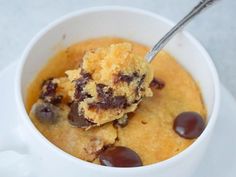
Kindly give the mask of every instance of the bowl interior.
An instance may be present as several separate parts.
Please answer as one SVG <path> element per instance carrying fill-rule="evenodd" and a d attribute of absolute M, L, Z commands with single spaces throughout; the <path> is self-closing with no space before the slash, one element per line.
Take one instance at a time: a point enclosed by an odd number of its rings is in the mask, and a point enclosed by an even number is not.
<path fill-rule="evenodd" d="M 22 70 L 21 87 L 23 98 L 26 96 L 26 89 L 28 85 L 34 78 L 41 68 L 46 64 L 47 60 L 59 50 L 74 43 L 84 40 L 97 37 L 106 36 L 110 36 L 126 38 L 149 46 L 153 46 L 171 27 L 171 23 L 161 17 L 145 12 L 135 10 L 118 8 L 110 9 L 96 9 L 88 11 L 84 11 L 72 14 L 56 22 L 49 26 L 34 39 L 26 50 L 24 55 L 25 61 Z M 204 49 L 190 36 L 186 33 L 181 32 L 172 39 L 165 48 L 165 50 L 175 57 L 178 62 L 188 70 L 200 86 L 209 115 L 212 112 L 215 94 L 214 91 L 214 85 L 213 72 L 210 61 L 208 60 L 208 56 Z"/>

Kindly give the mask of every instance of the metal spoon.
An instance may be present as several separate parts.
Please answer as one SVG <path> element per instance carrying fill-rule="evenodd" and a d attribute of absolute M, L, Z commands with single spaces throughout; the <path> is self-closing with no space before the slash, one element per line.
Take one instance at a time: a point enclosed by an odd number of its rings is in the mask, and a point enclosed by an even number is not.
<path fill-rule="evenodd" d="M 167 43 L 174 35 L 182 29 L 196 16 L 201 13 L 203 9 L 205 9 L 219 0 L 201 0 L 184 18 L 180 21 L 167 33 L 166 33 L 164 37 L 162 37 L 160 41 L 155 45 L 154 46 L 147 54 L 145 58 L 150 63 L 155 57 L 158 53 Z"/>

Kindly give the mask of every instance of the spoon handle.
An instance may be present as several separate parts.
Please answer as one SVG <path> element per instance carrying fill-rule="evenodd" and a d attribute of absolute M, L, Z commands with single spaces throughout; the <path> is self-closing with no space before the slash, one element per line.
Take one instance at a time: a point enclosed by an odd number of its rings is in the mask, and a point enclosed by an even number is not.
<path fill-rule="evenodd" d="M 169 32 L 164 35 L 160 40 L 147 54 L 145 58 L 150 63 L 161 49 L 165 46 L 168 41 L 178 32 L 182 29 L 196 16 L 204 9 L 215 3 L 215 2 L 219 0 L 201 0 L 187 15 L 172 28 Z"/>

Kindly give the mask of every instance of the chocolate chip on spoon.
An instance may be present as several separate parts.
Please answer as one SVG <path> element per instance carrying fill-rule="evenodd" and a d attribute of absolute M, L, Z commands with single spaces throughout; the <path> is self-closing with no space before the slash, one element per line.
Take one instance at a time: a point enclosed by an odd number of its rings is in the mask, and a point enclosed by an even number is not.
<path fill-rule="evenodd" d="M 176 133 L 180 136 L 187 139 L 193 139 L 199 137 L 204 130 L 205 128 L 205 124 L 203 119 L 201 115 L 195 112 L 183 112 L 177 116 L 174 122 L 173 128 Z"/>
<path fill-rule="evenodd" d="M 87 128 L 95 124 L 95 123 L 92 122 L 88 120 L 84 117 L 84 113 L 78 110 L 78 104 L 77 102 L 73 102 L 70 106 L 70 111 L 68 115 L 68 120 L 71 125 L 81 128 Z"/>
<path fill-rule="evenodd" d="M 98 96 L 99 100 L 98 102 L 94 102 L 87 104 L 89 105 L 89 109 L 101 109 L 106 110 L 111 109 L 115 109 L 119 108 L 120 109 L 124 109 L 130 105 L 128 105 L 128 101 L 126 97 L 127 96 L 113 96 L 113 89 L 103 84 L 98 84 L 96 85 L 96 89 Z"/>
<path fill-rule="evenodd" d="M 115 147 L 109 148 L 101 153 L 99 156 L 99 158 L 101 165 L 113 167 L 135 167 L 142 166 L 143 164 L 138 154 L 132 150 L 126 147 L 121 146 L 117 146 Z"/>
<path fill-rule="evenodd" d="M 82 70 L 80 74 L 81 74 L 82 77 L 78 78 L 80 79 L 75 80 L 75 91 L 74 95 L 75 99 L 79 102 L 82 101 L 87 98 L 90 98 L 91 96 L 90 94 L 83 92 L 83 90 L 85 86 L 89 81 L 92 77 L 91 74 L 87 73 L 83 70 Z"/>
<path fill-rule="evenodd" d="M 121 82 L 125 82 L 129 84 L 131 83 L 129 82 L 132 82 L 134 78 L 134 76 L 132 75 L 127 75 L 120 73 L 115 77 L 114 82 L 115 84 Z"/>

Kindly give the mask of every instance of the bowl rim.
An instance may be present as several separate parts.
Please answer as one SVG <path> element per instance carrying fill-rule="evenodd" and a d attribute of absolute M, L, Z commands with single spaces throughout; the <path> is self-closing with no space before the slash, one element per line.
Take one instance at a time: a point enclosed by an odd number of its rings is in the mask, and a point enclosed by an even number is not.
<path fill-rule="evenodd" d="M 20 111 L 21 116 L 19 116 L 22 120 L 24 119 L 25 126 L 30 129 L 39 140 L 41 144 L 42 143 L 51 150 L 64 157 L 76 163 L 80 163 L 80 165 L 91 169 L 116 172 L 121 171 L 130 174 L 139 172 L 143 172 L 145 170 L 158 169 L 162 169 L 168 166 L 172 165 L 177 161 L 186 156 L 197 148 L 200 143 L 209 136 L 211 129 L 213 128 L 216 121 L 219 108 L 220 98 L 220 85 L 219 78 L 217 73 L 216 68 L 210 56 L 205 49 L 200 43 L 197 39 L 195 39 L 192 35 L 185 31 L 180 32 L 194 45 L 195 45 L 197 50 L 203 55 L 212 75 L 214 86 L 214 103 L 211 115 L 207 116 L 210 118 L 206 127 L 202 134 L 188 147 L 183 151 L 172 157 L 163 161 L 148 165 L 139 167 L 125 168 L 115 167 L 108 167 L 95 164 L 82 160 L 62 150 L 51 142 L 39 132 L 30 119 L 26 111 L 24 104 L 22 93 L 21 82 L 22 78 L 22 74 L 25 62 L 27 61 L 27 57 L 32 47 L 36 44 L 39 39 L 43 36 L 50 30 L 60 24 L 74 17 L 91 13 L 97 13 L 107 11 L 120 11 L 134 13 L 150 17 L 163 22 L 171 27 L 175 24 L 159 14 L 138 8 L 123 6 L 99 6 L 97 7 L 91 7 L 72 12 L 63 16 L 52 22 L 37 33 L 33 38 L 28 44 L 20 58 L 17 69 L 15 81 L 16 85 L 15 89 L 15 93 L 18 110 Z"/>

